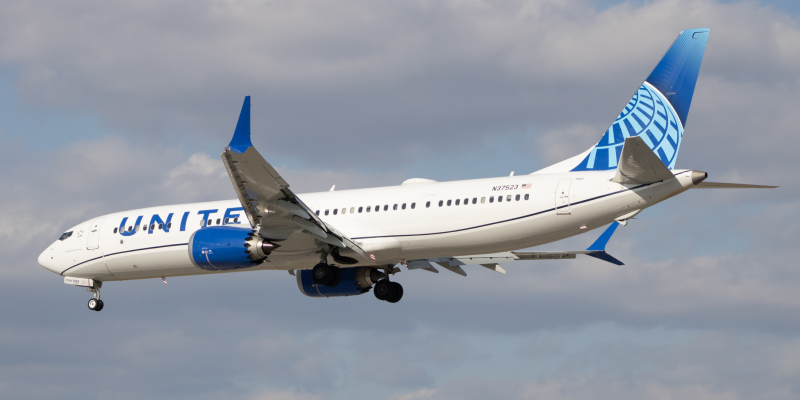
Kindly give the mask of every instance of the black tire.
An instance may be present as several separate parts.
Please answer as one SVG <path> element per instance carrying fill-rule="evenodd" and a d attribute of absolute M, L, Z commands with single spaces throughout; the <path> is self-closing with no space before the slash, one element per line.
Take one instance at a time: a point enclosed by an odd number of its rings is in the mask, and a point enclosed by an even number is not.
<path fill-rule="evenodd" d="M 332 281 L 335 276 L 335 273 L 330 265 L 323 263 L 318 263 L 312 270 L 312 280 L 317 284 L 322 285 L 326 285 Z"/>
<path fill-rule="evenodd" d="M 392 282 L 392 285 L 394 289 L 394 296 L 386 300 L 390 303 L 396 303 L 402 299 L 403 295 L 403 286 L 396 282 Z"/>
<path fill-rule="evenodd" d="M 99 303 L 97 299 L 96 299 L 93 298 L 88 301 L 88 307 L 90 310 L 97 311 L 97 307 L 99 306 Z"/>
<path fill-rule="evenodd" d="M 396 289 L 392 282 L 391 282 L 386 279 L 382 279 L 376 283 L 373 290 L 376 298 L 380 300 L 385 301 L 393 297 L 395 294 Z"/>
<path fill-rule="evenodd" d="M 342 272 L 340 268 L 334 266 L 330 266 L 334 274 L 332 278 L 325 286 L 330 287 L 334 287 L 338 286 L 342 279 Z"/>
<path fill-rule="evenodd" d="M 95 307 L 95 311 L 99 311 L 98 312 L 102 310 L 104 306 L 104 304 L 102 300 L 98 300 L 97 303 L 98 303 L 96 309 Z"/>

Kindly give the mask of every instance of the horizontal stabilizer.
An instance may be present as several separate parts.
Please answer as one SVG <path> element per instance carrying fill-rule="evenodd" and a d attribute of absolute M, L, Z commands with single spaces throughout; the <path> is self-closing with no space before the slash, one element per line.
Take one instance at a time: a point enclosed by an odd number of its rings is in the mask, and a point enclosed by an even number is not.
<path fill-rule="evenodd" d="M 778 188 L 779 186 L 762 185 L 748 184 L 728 183 L 712 182 L 707 182 L 703 181 L 695 185 L 694 188 L 707 189 L 765 189 Z"/>
<path fill-rule="evenodd" d="M 648 184 L 675 178 L 673 174 L 662 161 L 650 148 L 641 137 L 633 136 L 625 139 L 615 177 L 610 181 L 625 184 Z"/>

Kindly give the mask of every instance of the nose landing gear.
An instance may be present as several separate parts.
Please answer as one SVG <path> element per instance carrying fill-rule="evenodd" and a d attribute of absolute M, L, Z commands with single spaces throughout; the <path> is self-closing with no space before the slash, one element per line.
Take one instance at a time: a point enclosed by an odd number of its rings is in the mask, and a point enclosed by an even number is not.
<path fill-rule="evenodd" d="M 88 308 L 91 310 L 97 311 L 101 311 L 103 308 L 104 304 L 102 300 L 91 298 L 88 303 Z"/>
<path fill-rule="evenodd" d="M 90 299 L 88 303 L 88 308 L 94 311 L 98 311 L 98 312 L 102 310 L 104 306 L 103 300 L 100 300 L 100 287 L 102 286 L 102 282 L 97 281 L 93 281 L 91 286 L 87 288 L 87 291 L 93 292 L 94 298 Z"/>

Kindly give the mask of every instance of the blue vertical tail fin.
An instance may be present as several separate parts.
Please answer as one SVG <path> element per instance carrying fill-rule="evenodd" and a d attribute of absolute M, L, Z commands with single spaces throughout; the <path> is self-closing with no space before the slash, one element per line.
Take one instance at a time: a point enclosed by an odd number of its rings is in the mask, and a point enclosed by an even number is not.
<path fill-rule="evenodd" d="M 674 169 L 682 137 L 710 30 L 706 28 L 686 30 L 681 33 L 614 122 L 595 146 L 580 156 L 566 161 L 579 163 L 568 165 L 558 164 L 562 169 L 574 171 L 603 170 L 612 170 L 617 168 L 625 137 L 640 136 L 650 148 L 670 169 Z"/>

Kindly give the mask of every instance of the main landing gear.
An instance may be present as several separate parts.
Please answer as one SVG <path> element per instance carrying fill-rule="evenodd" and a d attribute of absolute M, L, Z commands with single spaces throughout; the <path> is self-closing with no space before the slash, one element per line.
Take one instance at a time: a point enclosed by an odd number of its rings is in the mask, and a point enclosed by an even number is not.
<path fill-rule="evenodd" d="M 381 280 L 376 283 L 373 290 L 376 298 L 379 300 L 386 301 L 390 303 L 397 303 L 403 296 L 403 287 L 399 283 L 390 281 L 386 278 Z"/>
<path fill-rule="evenodd" d="M 102 310 L 104 306 L 103 300 L 100 300 L 100 287 L 102 286 L 102 282 L 94 281 L 91 287 L 87 287 L 87 291 L 94 293 L 94 298 L 90 299 L 88 303 L 88 308 L 94 311 L 98 311 L 98 312 Z"/>
<path fill-rule="evenodd" d="M 341 270 L 337 267 L 328 264 L 320 261 L 312 270 L 312 278 L 314 283 L 330 287 L 335 287 L 341 282 L 342 276 Z"/>
<path fill-rule="evenodd" d="M 403 288 L 398 282 L 392 282 L 387 278 L 396 271 L 390 264 L 385 273 L 358 275 L 355 279 L 359 288 L 365 288 L 364 293 L 374 283 L 373 291 L 377 299 L 391 303 L 397 303 L 403 296 Z M 340 268 L 326 263 L 327 254 L 325 254 L 319 263 L 314 266 L 311 272 L 313 283 L 329 287 L 337 287 L 342 281 L 342 272 Z M 353 279 L 351 275 L 348 279 Z"/>

